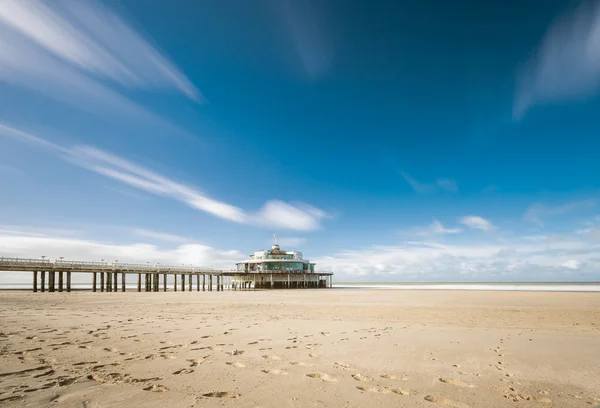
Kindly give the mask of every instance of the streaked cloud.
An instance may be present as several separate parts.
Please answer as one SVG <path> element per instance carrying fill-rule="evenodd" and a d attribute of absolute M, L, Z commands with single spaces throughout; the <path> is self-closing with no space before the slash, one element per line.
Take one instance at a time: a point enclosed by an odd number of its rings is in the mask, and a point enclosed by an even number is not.
<path fill-rule="evenodd" d="M 457 234 L 462 232 L 462 229 L 458 228 L 445 228 L 443 224 L 437 219 L 433 219 L 433 222 L 429 225 L 425 227 L 416 228 L 411 232 L 417 235 L 424 236 L 436 235 L 451 234 Z"/>
<path fill-rule="evenodd" d="M 56 259 L 62 256 L 68 259 L 85 261 L 116 260 L 123 263 L 146 263 L 144 262 L 178 265 L 182 264 L 200 266 L 210 266 L 229 270 L 234 268 L 236 262 L 246 257 L 237 250 L 221 250 L 199 243 L 189 243 L 180 245 L 174 248 L 166 248 L 145 242 L 122 243 L 108 242 L 56 235 L 23 231 L 18 234 L 5 234 L 0 229 L 0 245 L 3 256 L 26 257 L 45 255 L 49 259 Z"/>
<path fill-rule="evenodd" d="M 437 179 L 435 183 L 429 184 L 420 182 L 406 172 L 399 172 L 402 176 L 415 192 L 419 194 L 430 194 L 435 193 L 441 191 L 445 191 L 453 193 L 458 193 L 458 185 L 454 179 L 444 178 Z"/>
<path fill-rule="evenodd" d="M 332 46 L 318 18 L 314 5 L 320 2 L 315 2 L 312 6 L 310 1 L 281 0 L 276 2 L 277 7 L 281 9 L 283 25 L 287 30 L 294 48 L 296 51 L 304 72 L 311 78 L 316 78 L 325 74 L 329 69 L 332 64 L 334 51 Z"/>
<path fill-rule="evenodd" d="M 11 174 L 9 175 L 18 176 L 25 176 L 26 174 L 24 171 L 16 167 L 8 165 L 2 164 L 0 164 L 0 173 Z"/>
<path fill-rule="evenodd" d="M 455 180 L 453 179 L 437 179 L 436 182 L 437 186 L 444 190 L 451 192 L 458 192 L 458 186 Z"/>
<path fill-rule="evenodd" d="M 184 243 L 189 241 L 189 239 L 178 235 L 160 232 L 150 230 L 141 228 L 137 228 L 133 230 L 133 234 L 140 237 L 149 238 L 156 240 L 167 242 L 178 243 Z"/>
<path fill-rule="evenodd" d="M 510 244 L 499 240 L 481 240 L 457 243 L 450 245 L 432 241 L 414 242 L 406 242 L 396 245 L 376 245 L 340 251 L 327 256 L 317 257 L 315 261 L 321 270 L 334 271 L 337 281 L 435 281 L 439 282 L 460 281 L 551 281 L 600 280 L 600 243 L 587 240 L 574 236 L 568 236 L 561 240 L 531 241 L 515 236 Z"/>
<path fill-rule="evenodd" d="M 471 215 L 469 216 L 460 217 L 459 222 L 462 224 L 470 228 L 475 229 L 486 231 L 491 230 L 495 228 L 493 224 L 485 218 L 478 216 Z"/>
<path fill-rule="evenodd" d="M 285 236 L 281 237 L 278 236 L 277 239 L 278 244 L 283 248 L 293 250 L 297 247 L 304 244 L 307 241 L 306 238 L 302 237 Z"/>
<path fill-rule="evenodd" d="M 545 34 L 540 46 L 535 55 L 528 63 L 518 79 L 518 85 L 513 110 L 514 118 L 521 118 L 531 107 L 535 105 L 581 98 L 588 98 L 597 94 L 600 88 L 600 1 L 584 1 L 582 5 L 573 12 L 559 18 L 553 22 Z"/>
<path fill-rule="evenodd" d="M 543 220 L 547 218 L 563 215 L 577 211 L 591 208 L 595 206 L 596 202 L 592 199 L 585 200 L 572 201 L 558 205 L 551 205 L 539 203 L 531 204 L 523 215 L 524 220 L 534 223 L 540 226 L 544 226 Z"/>
<path fill-rule="evenodd" d="M 169 198 L 183 203 L 192 208 L 232 222 L 262 226 L 267 228 L 288 229 L 307 231 L 319 229 L 323 219 L 328 217 L 327 213 L 313 206 L 302 203 L 288 203 L 278 200 L 267 201 L 262 208 L 255 212 L 248 212 L 238 207 L 215 199 L 203 193 L 197 187 L 185 185 L 117 156 L 91 146 L 78 146 L 66 148 L 19 129 L 0 123 L 0 134 L 19 140 L 58 154 L 64 160 L 118 182 L 148 193 Z"/>
<path fill-rule="evenodd" d="M 0 3 L 0 23 L 5 27 L 4 34 L 7 27 L 41 48 L 45 53 L 38 53 L 38 57 L 44 57 L 47 61 L 52 56 L 71 66 L 94 76 L 105 78 L 131 88 L 173 88 L 197 102 L 203 97 L 189 80 L 137 31 L 122 18 L 103 3 L 90 1 L 56 1 L 52 2 L 34 1 L 15 1 L 9 0 Z M 12 48 L 12 54 L 4 57 L 26 66 L 34 62 L 29 55 L 24 55 L 19 48 Z M 0 54 L 5 54 L 7 50 L 1 49 Z"/>

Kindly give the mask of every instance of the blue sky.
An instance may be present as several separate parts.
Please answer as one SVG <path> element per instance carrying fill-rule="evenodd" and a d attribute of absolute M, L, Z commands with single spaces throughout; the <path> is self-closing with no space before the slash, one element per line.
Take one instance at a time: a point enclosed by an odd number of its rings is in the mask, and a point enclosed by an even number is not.
<path fill-rule="evenodd" d="M 3 2 L 0 6 L 0 249 L 2 256 L 40 256 L 209 265 L 228 268 L 252 251 L 268 247 L 276 231 L 283 247 L 300 250 L 323 270 L 333 270 L 339 280 L 408 281 L 600 280 L 599 162 L 600 1 L 548 1 L 543 4 L 450 2 L 266 1 L 227 1 L 113 2 Z"/>

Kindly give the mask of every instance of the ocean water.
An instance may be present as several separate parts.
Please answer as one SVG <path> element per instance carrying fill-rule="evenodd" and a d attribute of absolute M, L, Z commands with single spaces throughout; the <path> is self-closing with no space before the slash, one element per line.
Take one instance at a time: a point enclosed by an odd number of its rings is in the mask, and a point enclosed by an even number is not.
<path fill-rule="evenodd" d="M 334 288 L 356 289 L 411 290 L 480 290 L 503 291 L 545 291 L 568 292 L 600 292 L 600 282 L 509 282 L 476 283 L 478 282 L 460 283 L 408 282 L 334 282 Z"/>

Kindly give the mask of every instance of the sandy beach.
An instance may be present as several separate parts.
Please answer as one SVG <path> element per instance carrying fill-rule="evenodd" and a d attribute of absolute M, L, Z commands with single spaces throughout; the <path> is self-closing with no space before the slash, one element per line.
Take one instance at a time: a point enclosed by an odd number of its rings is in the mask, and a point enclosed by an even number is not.
<path fill-rule="evenodd" d="M 0 292 L 0 406 L 11 407 L 238 407 L 576 407 L 600 405 L 600 293 L 364 290 L 325 290 L 189 293 L 50 293 Z"/>

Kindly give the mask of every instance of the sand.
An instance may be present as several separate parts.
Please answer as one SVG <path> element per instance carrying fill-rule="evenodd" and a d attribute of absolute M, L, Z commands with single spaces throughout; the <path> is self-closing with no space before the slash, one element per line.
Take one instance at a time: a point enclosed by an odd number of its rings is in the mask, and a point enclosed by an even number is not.
<path fill-rule="evenodd" d="M 0 406 L 5 407 L 252 407 L 562 407 L 600 406 L 600 293 L 353 290 L 334 289 L 248 292 L 136 293 L 35 293 L 0 292 Z"/>

